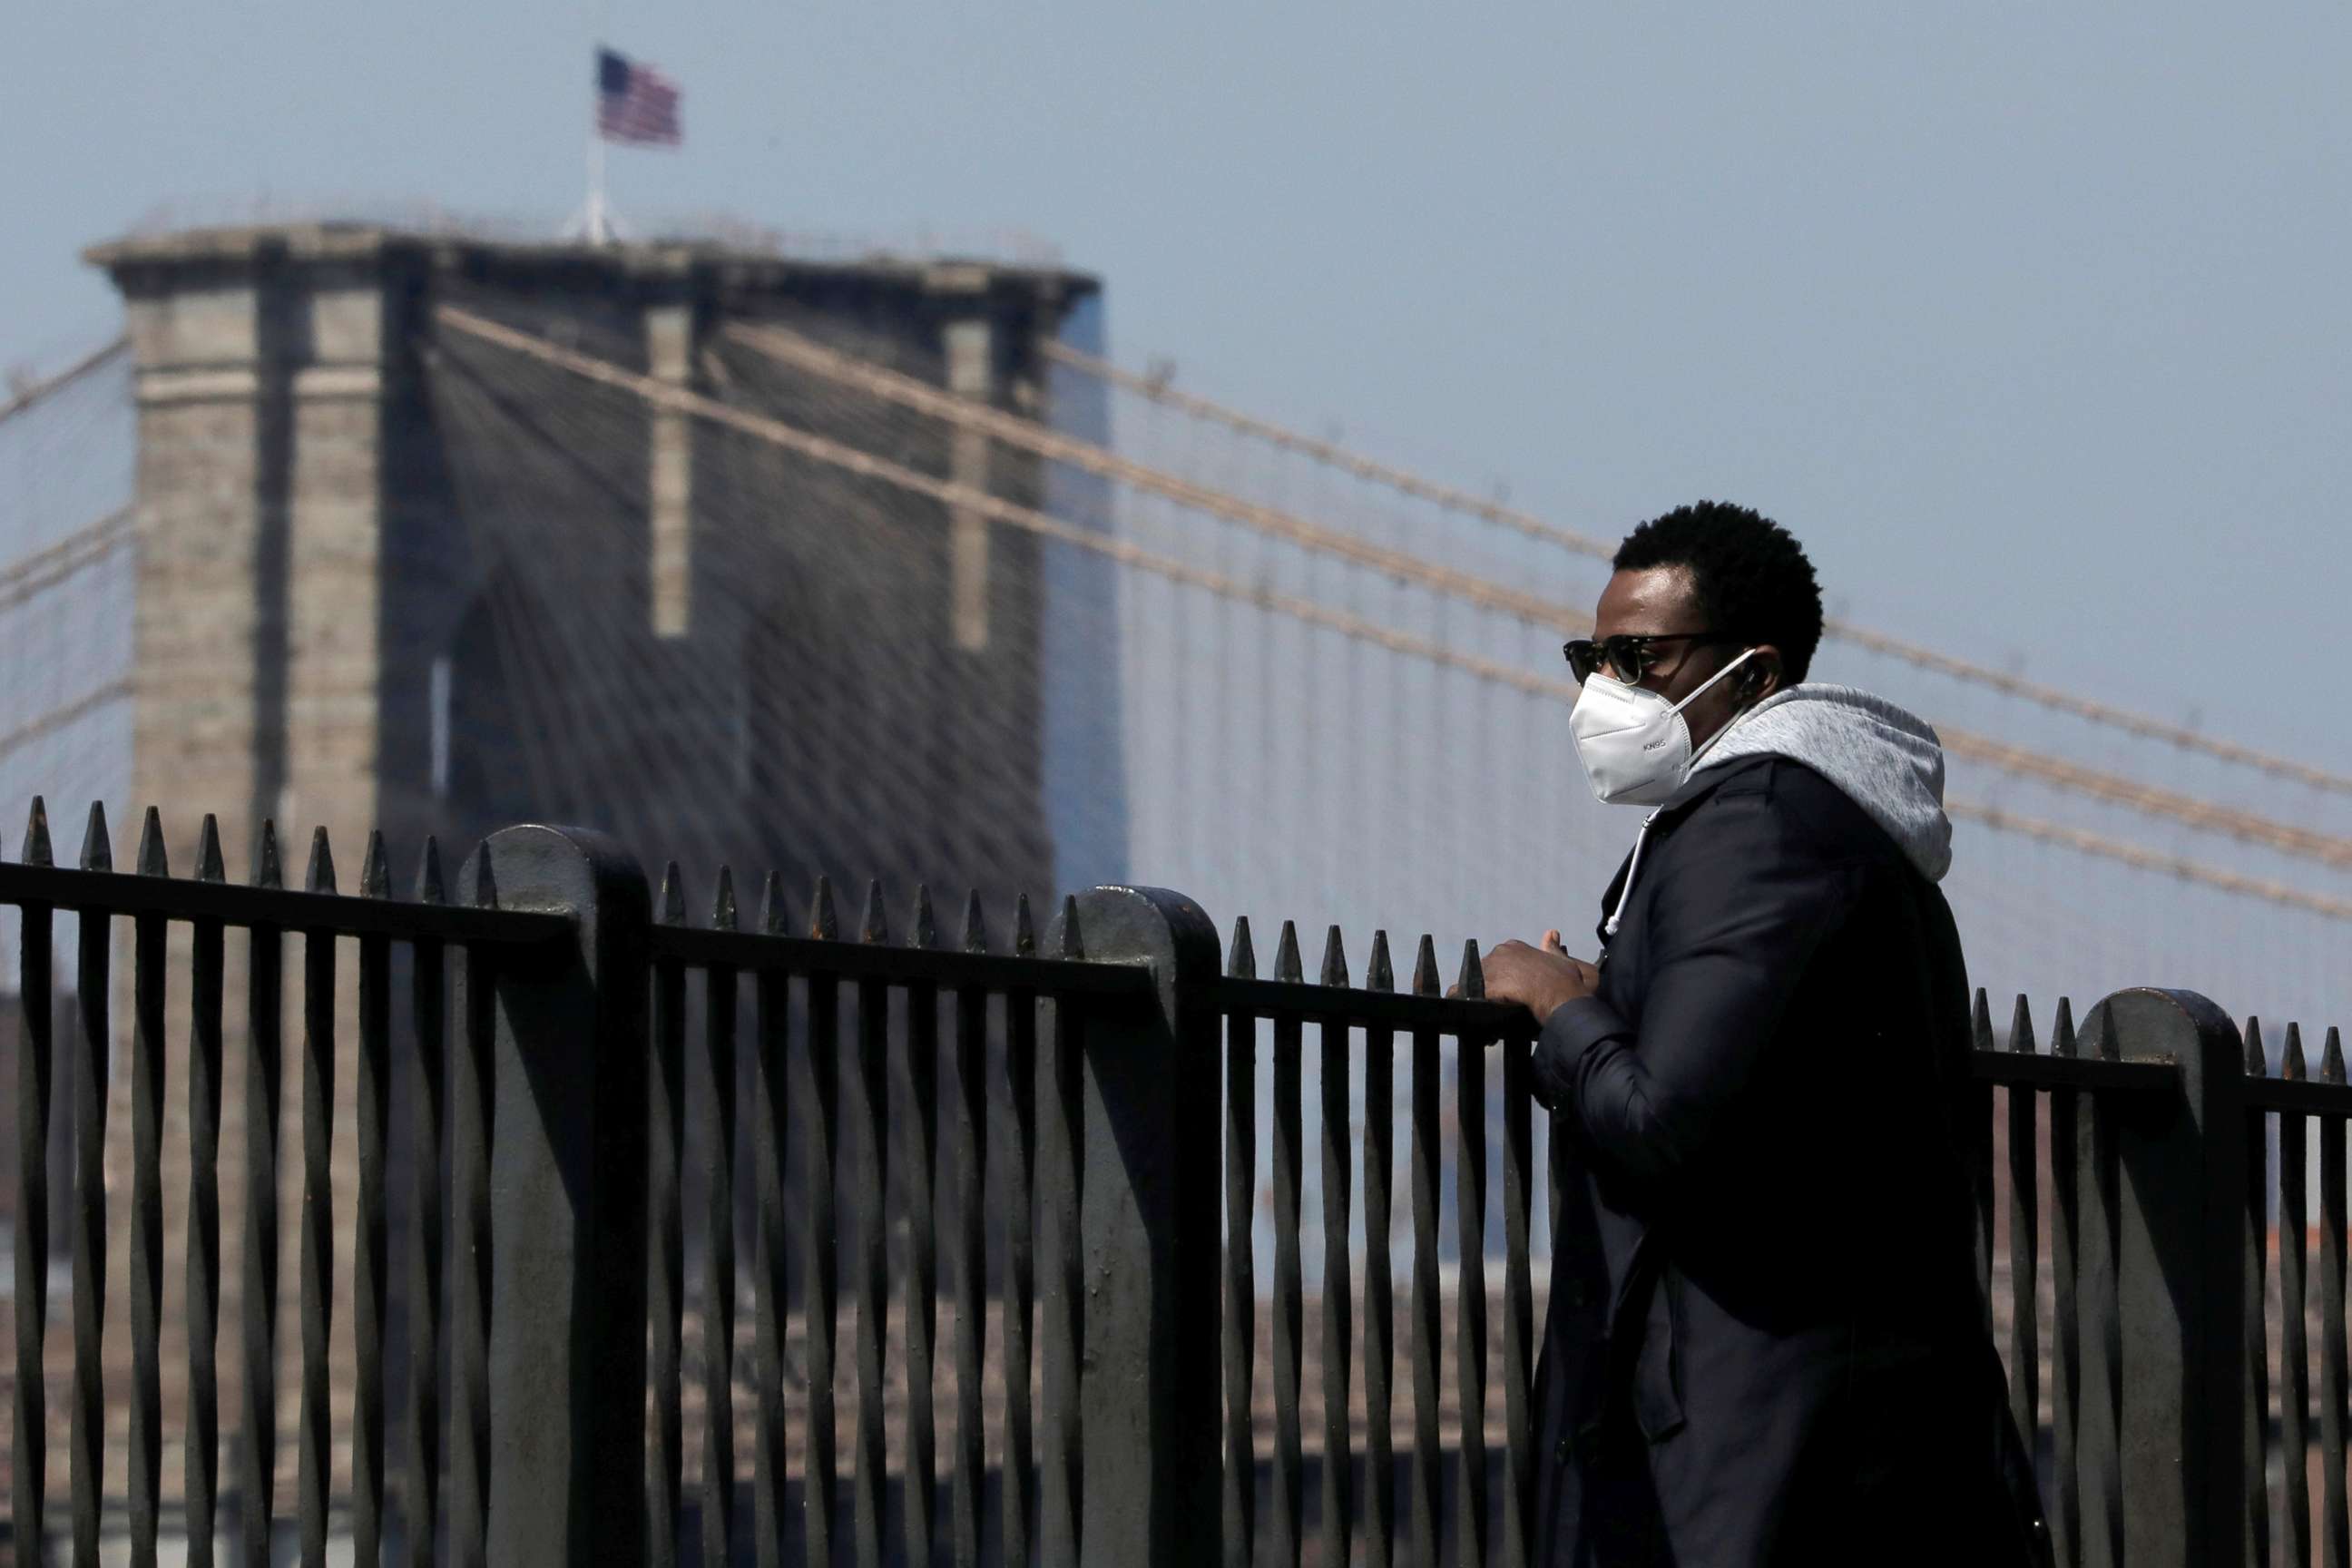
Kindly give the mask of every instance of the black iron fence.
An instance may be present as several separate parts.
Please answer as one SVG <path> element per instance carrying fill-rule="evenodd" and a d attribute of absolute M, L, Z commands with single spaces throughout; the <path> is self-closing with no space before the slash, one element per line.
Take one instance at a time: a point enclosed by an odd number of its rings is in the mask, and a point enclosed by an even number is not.
<path fill-rule="evenodd" d="M 413 900 L 393 900 L 381 842 L 371 841 L 357 898 L 340 896 L 323 836 L 301 892 L 285 889 L 267 837 L 250 886 L 229 885 L 208 823 L 194 878 L 171 878 L 151 813 L 133 875 L 116 874 L 95 813 L 78 870 L 53 867 L 38 811 L 19 863 L 0 867 L 0 899 L 22 918 L 11 1525 L 20 1557 L 50 1544 L 89 1563 L 118 1528 L 139 1562 L 173 1533 L 194 1562 L 272 1558 L 280 1356 L 296 1363 L 293 1511 L 304 1561 L 347 1531 L 352 1560 L 479 1563 L 1525 1563 L 1541 1213 L 1568 1247 L 1557 1189 L 1537 1208 L 1549 1131 L 1528 1096 L 1529 1020 L 1483 999 L 1473 950 L 1447 998 L 1427 939 L 1400 987 L 1382 936 L 1355 987 L 1334 929 L 1312 984 L 1288 927 L 1265 979 L 1244 923 L 1224 953 L 1197 905 L 1153 889 L 1095 889 L 993 952 L 976 901 L 947 941 L 924 899 L 902 943 L 874 899 L 849 941 L 822 885 L 795 933 L 772 881 L 747 921 L 723 874 L 707 922 L 594 834 L 515 827 L 480 847 L 446 900 L 429 849 Z M 2259 1042 L 2193 994 L 2134 990 L 2100 1002 L 2076 1033 L 2063 1005 L 2045 1052 L 2021 1004 L 2003 1043 L 1979 1002 L 1980 1270 L 2021 1426 L 2039 1433 L 2061 1560 L 2073 1565 L 2297 1563 L 2346 1561 L 2346 1076 L 2333 1034 L 2315 1079 L 2293 1032 L 2274 1076 Z M 76 916 L 69 1325 L 47 1322 L 56 919 Z M 294 1345 L 277 1319 L 286 938 L 299 942 L 300 1170 Z M 219 1407 L 223 1053 L 242 1066 L 243 1192 L 230 1205 L 239 1371 L 226 1446 Z M 329 1381 L 337 1247 L 350 1247 L 352 1384 L 345 1417 Z M 168 1102 L 187 1118 L 185 1225 L 166 1236 L 162 1134 Z M 166 1409 L 162 1327 L 171 1258 L 188 1331 L 184 1404 Z M 333 1190 L 337 1063 L 355 1064 L 356 1192 Z M 109 1342 L 108 1241 L 128 1227 L 128 1346 Z M 109 1082 L 129 1071 L 130 1159 L 109 1187 Z M 118 921 L 129 931 L 127 1062 L 109 1048 Z M 2318 1138 L 2318 1279 L 2310 1278 L 2307 1159 Z M 175 1436 L 182 1502 L 166 1517 L 165 1449 Z M 356 943 L 356 994 L 338 991 L 338 945 Z M 1319 1207 L 1320 1270 L 1307 1268 L 1308 1193 Z M 1317 1065 L 1316 1146 L 1305 1142 L 1308 1061 Z"/>

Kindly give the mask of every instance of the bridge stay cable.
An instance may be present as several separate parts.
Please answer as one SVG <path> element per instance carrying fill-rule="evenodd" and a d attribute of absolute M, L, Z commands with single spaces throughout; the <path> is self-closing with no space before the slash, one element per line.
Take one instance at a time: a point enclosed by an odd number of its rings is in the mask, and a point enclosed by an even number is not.
<path fill-rule="evenodd" d="M 1175 583 L 1194 587 L 1527 693 L 1572 701 L 1573 684 L 1544 677 L 1227 574 L 1214 573 L 1097 532 L 956 480 L 936 478 L 852 446 L 562 346 L 458 307 L 443 304 L 435 312 L 440 325 L 659 405 L 792 451 L 801 457 L 1055 542 L 1067 544 Z M 1976 802 L 1952 801 L 1947 806 L 1961 820 L 2240 895 L 2352 921 L 2352 900 L 2332 898 Z M 2220 817 L 2195 825 L 2222 832 Z M 2284 832 L 2300 832 L 2280 824 L 2266 825 Z"/>
<path fill-rule="evenodd" d="M 1603 561 L 1612 558 L 1615 546 L 1532 514 L 1365 456 L 1336 442 L 1309 436 L 1209 399 L 1174 389 L 1164 378 L 1136 374 L 1066 344 L 1051 342 L 1043 348 L 1046 358 L 1066 368 L 1161 405 L 1437 507 L 1507 528 L 1528 537 Z M 2331 793 L 2352 794 L 2352 776 L 2214 737 L 2197 730 L 2003 671 L 1832 616 L 1823 625 L 1828 637 L 1923 669 L 2136 736 L 2160 742 Z"/>
<path fill-rule="evenodd" d="M 28 410 L 89 374 L 106 366 L 129 348 L 128 336 L 118 336 L 58 372 L 26 385 L 0 405 L 0 424 Z"/>
<path fill-rule="evenodd" d="M 878 365 L 776 326 L 727 328 L 727 337 L 783 363 L 1031 452 L 1318 552 L 1328 553 L 1540 626 L 1567 631 L 1588 630 L 1590 618 L 1566 605 L 1359 540 L 1322 524 L 1219 491 Z M 1937 725 L 1938 734 L 1950 754 L 2147 815 L 2352 869 L 2352 838 L 2293 825 L 2147 784 L 1963 730 Z M 1575 694 L 1572 683 L 1537 680 L 1537 688 Z"/>

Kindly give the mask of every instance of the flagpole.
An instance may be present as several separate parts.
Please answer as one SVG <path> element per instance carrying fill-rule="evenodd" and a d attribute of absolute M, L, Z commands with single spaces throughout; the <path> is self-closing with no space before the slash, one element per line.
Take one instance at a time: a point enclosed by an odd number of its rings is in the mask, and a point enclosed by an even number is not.
<path fill-rule="evenodd" d="M 604 40 L 609 31 L 610 0 L 594 0 L 591 14 L 591 59 L 595 75 L 590 98 L 587 156 L 588 188 L 582 226 L 587 242 L 592 245 L 608 244 L 613 237 L 606 197 L 604 140 L 601 132 L 602 61 Z"/>
<path fill-rule="evenodd" d="M 606 208 L 604 152 L 594 99 L 592 95 L 587 149 L 588 185 L 583 226 L 585 239 L 592 245 L 604 245 L 610 237 Z"/>

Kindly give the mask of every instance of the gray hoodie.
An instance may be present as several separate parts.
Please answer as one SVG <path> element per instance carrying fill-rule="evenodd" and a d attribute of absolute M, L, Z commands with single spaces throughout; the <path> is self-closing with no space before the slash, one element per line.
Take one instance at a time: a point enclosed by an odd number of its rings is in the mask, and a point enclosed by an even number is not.
<path fill-rule="evenodd" d="M 1699 758 L 1695 773 L 1738 758 L 1768 753 L 1805 763 L 1837 786 L 1893 837 L 1923 876 L 1939 881 L 1950 866 L 1951 825 L 1942 806 L 1945 767 L 1940 742 L 1929 724 L 1894 704 L 1857 689 L 1824 683 L 1802 683 L 1777 692 L 1734 720 Z"/>

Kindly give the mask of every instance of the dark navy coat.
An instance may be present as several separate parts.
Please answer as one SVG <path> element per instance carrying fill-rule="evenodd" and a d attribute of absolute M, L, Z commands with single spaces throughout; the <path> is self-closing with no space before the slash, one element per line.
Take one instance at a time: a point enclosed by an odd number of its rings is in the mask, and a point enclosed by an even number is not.
<path fill-rule="evenodd" d="M 1977 1287 L 1963 1139 L 1970 1041 L 1967 980 L 1948 904 L 1881 826 L 1822 775 L 1788 758 L 1757 755 L 1702 773 L 1666 803 L 1650 831 L 1617 935 L 1606 941 L 1598 994 L 1556 1010 L 1535 1049 L 1534 1079 L 1584 1179 L 1569 1183 L 1538 1380 L 1537 1562 L 1559 1568 L 1945 1563 L 1990 1568 L 2048 1563 L 2049 1541 Z"/>

